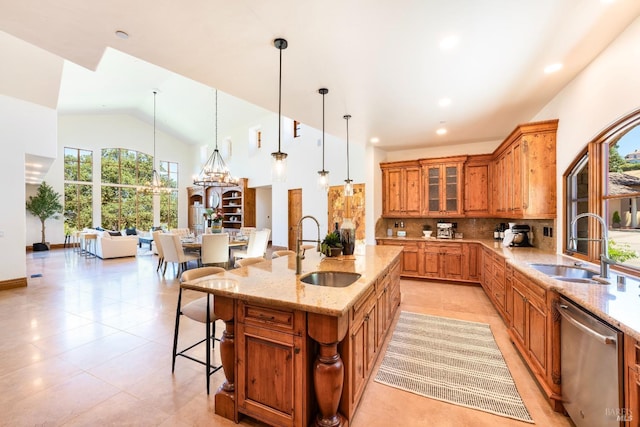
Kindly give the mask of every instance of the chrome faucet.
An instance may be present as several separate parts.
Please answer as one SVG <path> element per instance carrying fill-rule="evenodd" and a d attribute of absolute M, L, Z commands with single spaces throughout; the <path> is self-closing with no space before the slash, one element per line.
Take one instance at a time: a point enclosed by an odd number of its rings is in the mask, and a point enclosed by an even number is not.
<path fill-rule="evenodd" d="M 320 225 L 318 220 L 312 216 L 308 215 L 302 217 L 299 221 L 297 226 L 296 253 L 296 273 L 297 275 L 301 274 L 302 266 L 302 259 L 304 259 L 304 256 L 301 252 L 301 242 L 317 242 L 317 250 L 319 253 L 321 249 L 320 230 Z M 308 218 L 315 221 L 317 225 L 317 240 L 302 240 L 302 226 L 303 220 Z"/>
<path fill-rule="evenodd" d="M 607 225 L 603 218 L 596 214 L 587 212 L 577 215 L 571 222 L 570 229 L 571 227 L 570 242 L 570 248 L 568 249 L 575 251 L 575 242 L 579 240 L 596 241 L 601 241 L 600 264 L 600 278 L 605 279 L 609 279 L 609 266 L 617 263 L 609 258 L 608 247 L 608 230 Z M 596 219 L 600 222 L 602 230 L 602 234 L 600 239 L 578 238 L 574 232 L 575 225 L 578 220 L 585 217 L 591 217 Z"/>

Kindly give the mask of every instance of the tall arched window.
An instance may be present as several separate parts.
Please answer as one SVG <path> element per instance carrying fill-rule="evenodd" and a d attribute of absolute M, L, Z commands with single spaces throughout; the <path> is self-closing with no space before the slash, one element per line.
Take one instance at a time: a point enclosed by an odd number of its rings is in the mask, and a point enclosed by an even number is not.
<path fill-rule="evenodd" d="M 587 149 L 580 154 L 564 176 L 566 200 L 565 252 L 592 262 L 599 262 L 601 251 L 601 239 L 604 234 L 598 222 L 588 218 L 582 218 L 574 223 L 575 217 L 582 213 L 589 212 L 598 214 L 604 219 L 607 226 L 607 246 L 610 258 L 619 263 L 618 269 L 640 270 L 640 109 L 613 124 L 587 145 Z M 574 236 L 577 240 L 572 242 Z"/>

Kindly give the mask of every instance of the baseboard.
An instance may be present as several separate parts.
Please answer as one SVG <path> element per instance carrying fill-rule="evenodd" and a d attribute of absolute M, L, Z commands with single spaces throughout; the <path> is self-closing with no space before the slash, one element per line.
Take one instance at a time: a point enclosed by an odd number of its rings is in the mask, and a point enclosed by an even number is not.
<path fill-rule="evenodd" d="M 77 243 L 74 244 L 68 243 L 65 245 L 63 242 L 62 244 L 58 243 L 59 244 L 50 244 L 50 249 L 55 249 L 68 248 L 66 247 L 72 248 L 75 246 L 77 246 Z M 26 247 L 26 252 L 31 252 L 34 250 L 33 249 L 32 245 L 30 245 Z"/>
<path fill-rule="evenodd" d="M 24 277 L 22 278 L 12 279 L 10 280 L 0 281 L 0 291 L 3 290 L 18 288 L 27 286 L 27 279 L 28 278 Z"/>

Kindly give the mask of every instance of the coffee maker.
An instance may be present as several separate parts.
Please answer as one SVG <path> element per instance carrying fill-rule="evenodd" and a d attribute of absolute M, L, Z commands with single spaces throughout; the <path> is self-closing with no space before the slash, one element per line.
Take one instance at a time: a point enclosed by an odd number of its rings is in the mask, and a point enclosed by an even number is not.
<path fill-rule="evenodd" d="M 516 247 L 532 247 L 531 242 L 530 244 L 529 238 L 530 226 L 525 224 L 516 224 L 512 226 L 511 231 L 513 235 L 511 246 Z"/>
<path fill-rule="evenodd" d="M 443 222 L 438 222 L 436 226 L 437 230 L 436 237 L 440 239 L 453 239 L 454 237 L 456 227 L 457 223 Z"/>

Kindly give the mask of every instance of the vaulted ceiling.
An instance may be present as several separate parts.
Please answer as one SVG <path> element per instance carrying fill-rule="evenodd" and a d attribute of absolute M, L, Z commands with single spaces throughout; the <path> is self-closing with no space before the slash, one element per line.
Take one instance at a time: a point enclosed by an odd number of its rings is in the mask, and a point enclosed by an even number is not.
<path fill-rule="evenodd" d="M 162 0 L 112 0 L 108 1 L 64 0 L 46 2 L 34 0 L 0 0 L 0 31 L 75 63 L 65 65 L 35 56 L 33 81 L 43 82 L 37 90 L 22 88 L 30 100 L 59 109 L 60 113 L 97 112 L 125 112 L 149 119 L 152 114 L 152 89 L 160 89 L 165 124 L 187 142 L 200 143 L 211 135 L 212 87 L 234 96 L 226 99 L 240 110 L 227 120 L 243 121 L 242 100 L 271 111 L 277 111 L 279 51 L 272 44 L 277 37 L 288 39 L 289 47 L 282 52 L 282 114 L 317 128 L 322 127 L 320 87 L 326 87 L 326 130 L 337 136 L 344 135 L 344 113 L 351 113 L 350 136 L 357 142 L 366 143 L 378 137 L 377 145 L 388 150 L 503 139 L 517 124 L 528 121 L 640 14 L 640 0 L 455 0 L 441 1 L 235 0 L 192 0 L 185 2 Z M 546 74 L 544 68 L 557 62 L 563 65 L 556 73 Z M 4 63 L 0 76 L 6 78 L 12 63 Z M 6 38 L 0 38 L 0 52 L 7 49 Z M 127 40 L 115 35 L 118 30 L 128 33 Z M 443 136 L 435 133 L 441 127 L 448 131 Z M 255 114 L 255 109 L 247 109 L 245 114 Z M 57 79 L 59 87 L 49 87 Z"/>

